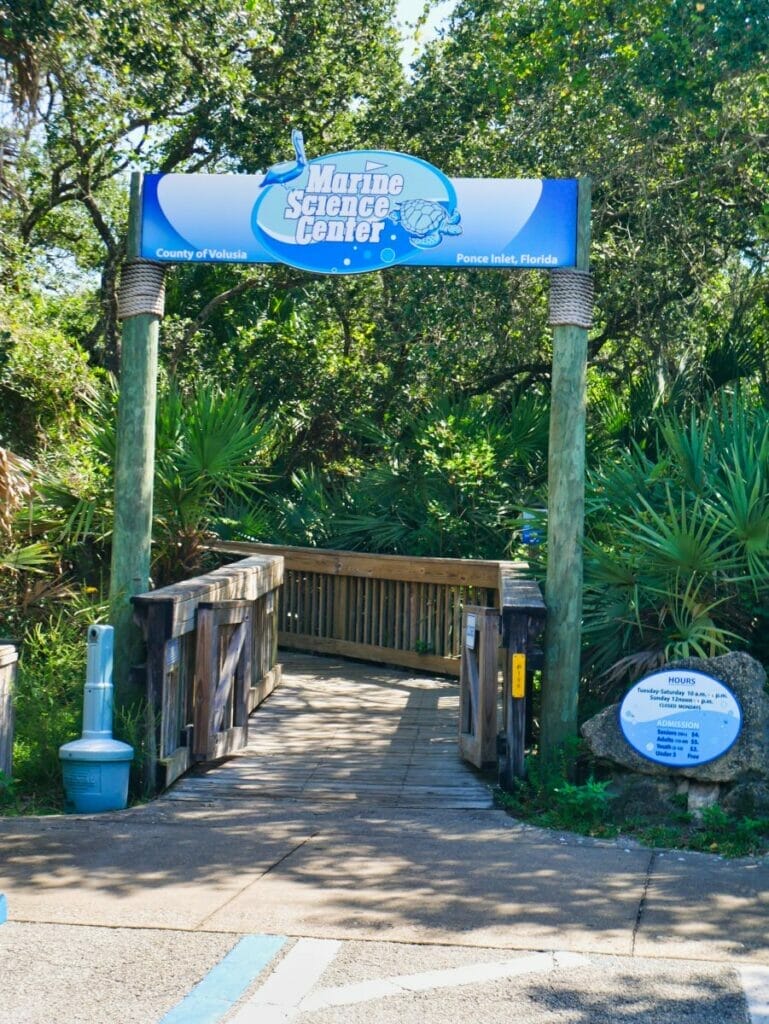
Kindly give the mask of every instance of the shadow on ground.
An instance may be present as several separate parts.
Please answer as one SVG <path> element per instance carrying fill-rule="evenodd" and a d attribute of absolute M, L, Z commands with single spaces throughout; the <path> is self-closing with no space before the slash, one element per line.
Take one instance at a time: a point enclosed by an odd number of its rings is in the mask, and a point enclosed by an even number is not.
<path fill-rule="evenodd" d="M 275 933 L 583 951 L 715 959 L 745 956 L 769 960 L 766 917 L 769 894 L 769 860 L 725 861 L 704 854 L 652 854 L 647 850 L 552 833 L 522 825 L 496 810 L 406 809 L 338 798 L 315 803 L 252 797 L 221 799 L 221 791 L 212 789 L 211 798 L 187 802 L 167 799 L 120 814 L 92 817 L 0 820 L 0 891 L 8 895 L 10 915 L 18 920 Z M 358 743 L 358 729 L 381 739 L 383 747 L 421 742 L 418 725 L 405 736 L 388 700 L 381 720 L 372 706 L 364 717 L 337 722 L 338 744 L 364 775 L 377 750 Z M 406 673 L 392 674 L 406 698 L 424 686 L 409 687 Z M 384 685 L 390 674 L 364 672 L 367 687 Z M 335 751 L 323 748 L 312 755 L 327 759 Z M 436 695 L 422 694 L 428 708 Z M 326 661 L 338 674 L 339 662 Z"/>

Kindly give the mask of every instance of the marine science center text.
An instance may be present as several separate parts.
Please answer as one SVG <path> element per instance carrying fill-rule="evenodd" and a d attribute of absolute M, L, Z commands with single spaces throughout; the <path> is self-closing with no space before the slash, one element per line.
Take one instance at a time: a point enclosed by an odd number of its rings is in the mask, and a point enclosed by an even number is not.
<path fill-rule="evenodd" d="M 309 177 L 306 188 L 288 190 L 286 206 L 283 215 L 285 220 L 296 221 L 295 242 L 299 245 L 307 245 L 318 241 L 378 243 L 390 209 L 390 197 L 399 196 L 404 190 L 404 175 L 367 172 L 337 172 L 335 163 L 309 166 Z"/>

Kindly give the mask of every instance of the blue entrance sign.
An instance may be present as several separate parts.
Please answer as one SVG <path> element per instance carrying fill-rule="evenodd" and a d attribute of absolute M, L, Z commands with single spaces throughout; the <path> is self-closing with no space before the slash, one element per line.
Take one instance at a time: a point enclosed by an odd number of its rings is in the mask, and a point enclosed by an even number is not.
<path fill-rule="evenodd" d="M 722 682 L 706 674 L 688 669 L 660 670 L 641 679 L 626 694 L 619 708 L 619 721 L 624 738 L 640 755 L 656 763 L 674 767 L 691 767 L 712 761 L 726 753 L 738 738 L 742 724 L 742 712 L 735 696 Z"/>
<path fill-rule="evenodd" d="M 413 156 L 382 150 L 341 152 L 307 161 L 299 131 L 291 136 L 297 159 L 276 165 L 264 175 L 145 175 L 143 192 L 141 256 L 159 262 L 207 262 L 282 263 L 317 273 L 350 274 L 379 270 L 394 265 L 524 269 L 572 267 L 576 261 L 577 179 L 450 179 L 434 166 Z"/>

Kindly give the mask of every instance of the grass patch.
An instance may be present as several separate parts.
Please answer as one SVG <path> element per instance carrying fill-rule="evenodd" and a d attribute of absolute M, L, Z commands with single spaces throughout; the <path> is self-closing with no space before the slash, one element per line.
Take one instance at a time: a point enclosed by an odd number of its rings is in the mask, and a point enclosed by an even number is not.
<path fill-rule="evenodd" d="M 0 771 L 0 817 L 28 816 L 57 814 L 63 812 L 63 791 L 43 788 L 39 790 L 25 790 L 21 788 L 17 780 Z"/>
<path fill-rule="evenodd" d="M 620 835 L 630 836 L 647 846 L 655 848 L 683 849 L 713 853 L 729 858 L 765 854 L 769 849 L 769 818 L 734 817 L 717 805 L 704 809 L 699 818 L 685 811 L 685 797 L 672 800 L 669 821 L 653 822 L 618 816 L 613 809 L 611 779 L 599 780 L 589 773 L 582 783 L 568 782 L 562 768 L 548 773 L 543 771 L 536 756 L 527 759 L 527 778 L 517 782 L 512 794 L 497 788 L 495 795 L 497 804 L 518 818 L 546 828 L 568 831 L 597 838 L 613 838 Z"/>
<path fill-rule="evenodd" d="M 509 793 L 499 789 L 495 791 L 497 803 L 516 816 L 547 828 L 566 830 L 589 836 L 612 837 L 619 833 L 617 825 L 610 820 L 608 781 L 597 780 L 591 775 L 581 784 L 571 782 L 566 779 L 566 763 L 576 761 L 567 752 L 561 765 L 556 769 L 546 770 L 535 755 L 526 758 L 526 779 L 517 781 L 513 792 Z"/>
<path fill-rule="evenodd" d="M 15 722 L 13 760 L 13 781 L 0 789 L 0 814 L 28 814 L 61 813 L 64 808 L 62 776 L 58 754 L 59 746 L 79 737 L 81 730 L 86 658 L 85 634 L 82 624 L 61 613 L 42 623 L 32 623 L 23 637 L 14 697 Z"/>

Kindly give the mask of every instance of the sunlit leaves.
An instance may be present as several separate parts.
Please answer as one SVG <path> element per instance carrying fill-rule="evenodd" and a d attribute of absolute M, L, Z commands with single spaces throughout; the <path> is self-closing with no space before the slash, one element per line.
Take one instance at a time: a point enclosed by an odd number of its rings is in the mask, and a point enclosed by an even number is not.
<path fill-rule="evenodd" d="M 629 526 L 634 532 L 642 557 L 652 572 L 674 569 L 687 576 L 695 573 L 709 575 L 719 571 L 728 573 L 733 571 L 736 565 L 733 554 L 719 533 L 721 519 L 708 503 L 697 497 L 692 500 L 691 495 L 681 491 L 677 505 L 669 488 L 665 507 L 658 512 L 642 496 L 638 496 L 638 507 L 633 517 L 626 517 Z"/>
<path fill-rule="evenodd" d="M 585 634 L 589 647 L 587 659 L 592 675 L 615 684 L 654 661 L 693 655 L 708 657 L 736 646 L 762 651 L 763 618 L 755 612 L 769 601 L 769 412 L 738 392 L 715 397 L 704 410 L 682 422 L 663 415 L 656 425 L 655 459 L 638 450 L 615 459 L 607 455 L 591 478 L 587 508 Z"/>
<path fill-rule="evenodd" d="M 0 2 L 0 94 L 10 90 L 15 104 L 0 132 L 0 188 L 7 199 L 0 220 L 0 256 L 13 248 L 17 237 L 29 248 L 18 258 L 20 277 L 25 263 L 58 250 L 69 273 L 73 269 L 102 271 L 100 318 L 89 338 L 89 349 L 116 370 L 117 330 L 114 307 L 116 268 L 123 254 L 129 171 L 260 171 L 284 153 L 292 126 L 303 126 L 310 154 L 349 147 L 378 102 L 392 106 L 403 81 L 391 19 L 394 0 L 366 0 L 346 7 L 331 0 L 261 0 L 245 4 L 227 0 L 82 0 L 24 5 L 21 17 Z M 106 356 L 96 339 L 106 334 Z"/>
<path fill-rule="evenodd" d="M 736 378 L 766 378 L 766 320 L 756 335 L 749 312 L 752 306 L 761 322 L 761 262 L 767 258 L 762 215 L 769 199 L 769 177 L 763 156 L 769 136 L 769 12 L 762 0 L 714 0 L 703 5 L 663 0 L 548 0 L 464 0 L 456 6 L 449 32 L 426 52 L 406 108 L 406 123 L 431 159 L 455 173 L 524 176 L 588 174 L 594 179 L 592 262 L 597 274 L 597 318 L 590 349 L 601 374 L 613 382 L 620 397 L 643 398 L 635 386 L 644 377 L 664 400 L 683 380 L 701 394 L 706 381 L 693 379 L 702 369 L 714 388 Z M 707 302 L 712 282 L 724 281 L 724 303 Z M 736 306 L 733 322 L 722 313 Z M 757 292 L 746 267 L 754 270 Z"/>

